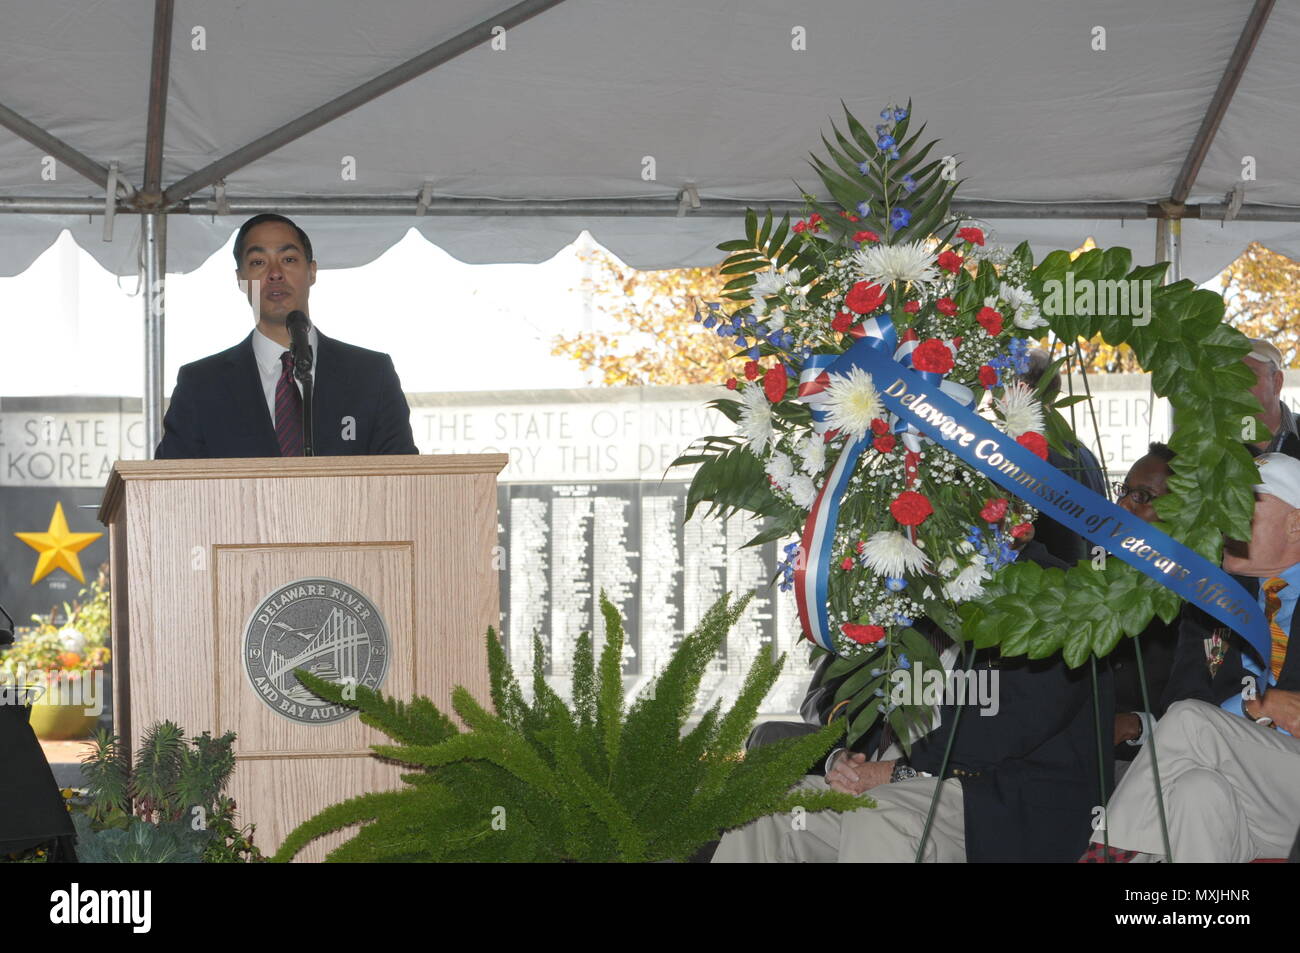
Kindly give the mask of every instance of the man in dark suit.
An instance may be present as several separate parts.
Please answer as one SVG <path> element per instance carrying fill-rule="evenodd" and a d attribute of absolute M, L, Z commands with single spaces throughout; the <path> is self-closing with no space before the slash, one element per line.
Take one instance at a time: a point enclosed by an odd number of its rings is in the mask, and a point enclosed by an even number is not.
<path fill-rule="evenodd" d="M 284 216 L 262 213 L 242 225 L 234 246 L 238 279 L 253 308 L 257 324 L 249 336 L 233 348 L 181 367 L 164 424 L 164 435 L 156 451 L 156 458 L 301 456 L 304 448 L 302 390 L 293 375 L 287 319 L 294 310 L 309 315 L 309 293 L 317 271 L 310 240 L 304 231 Z M 390 356 L 329 339 L 312 326 L 308 336 L 314 359 L 313 437 L 315 455 L 417 454 L 409 419 L 410 411 Z"/>

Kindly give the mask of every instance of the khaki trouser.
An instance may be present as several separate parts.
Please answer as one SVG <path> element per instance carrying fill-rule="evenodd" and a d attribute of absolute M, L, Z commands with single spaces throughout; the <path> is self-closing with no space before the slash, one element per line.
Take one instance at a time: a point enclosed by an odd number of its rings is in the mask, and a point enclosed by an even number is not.
<path fill-rule="evenodd" d="M 1287 857 L 1300 827 L 1300 741 L 1207 703 L 1188 700 L 1173 704 L 1156 725 L 1153 737 L 1173 857 L 1176 862 L 1247 862 L 1260 857 Z M 1149 742 L 1139 754 L 1110 799 L 1105 815 L 1111 846 L 1164 858 Z M 1094 843 L 1103 841 L 1100 829 L 1091 836 Z"/>
<path fill-rule="evenodd" d="M 812 813 L 769 815 L 724 835 L 712 862 L 801 862 L 805 863 L 854 862 L 913 862 L 938 779 L 916 778 L 904 781 L 880 785 L 866 793 L 878 806 L 844 813 L 825 811 Z M 929 862 L 965 862 L 963 802 L 960 782 L 951 778 L 944 784 L 927 843 L 924 859 Z M 824 777 L 809 775 L 794 790 L 828 790 Z"/>

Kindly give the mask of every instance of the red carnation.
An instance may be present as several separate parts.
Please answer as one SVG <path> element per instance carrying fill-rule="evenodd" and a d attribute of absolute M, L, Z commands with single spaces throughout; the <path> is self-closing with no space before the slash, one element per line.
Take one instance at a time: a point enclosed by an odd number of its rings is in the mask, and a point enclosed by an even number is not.
<path fill-rule="evenodd" d="M 855 222 L 859 221 L 858 216 L 851 214 L 845 210 L 841 210 L 837 213 L 841 216 L 851 222 Z"/>
<path fill-rule="evenodd" d="M 873 440 L 873 444 L 874 449 L 881 453 L 889 453 L 895 448 L 896 442 L 896 438 L 891 434 L 877 437 Z"/>
<path fill-rule="evenodd" d="M 738 386 L 738 382 L 736 378 L 732 377 L 726 381 L 726 387 L 731 390 L 736 390 Z"/>
<path fill-rule="evenodd" d="M 915 526 L 921 524 L 927 517 L 933 513 L 933 508 L 927 497 L 920 493 L 905 489 L 890 505 L 890 511 L 893 516 L 902 526 Z"/>
<path fill-rule="evenodd" d="M 978 373 L 980 384 L 986 389 L 991 389 L 997 385 L 998 379 L 997 371 L 989 365 L 984 365 L 979 368 Z"/>
<path fill-rule="evenodd" d="M 778 363 L 767 371 L 763 380 L 764 391 L 769 401 L 777 403 L 784 399 L 788 385 L 787 373 L 784 366 Z"/>
<path fill-rule="evenodd" d="M 994 523 L 1000 522 L 1005 516 L 1008 506 L 1008 501 L 1004 498 L 987 499 L 984 507 L 979 512 L 980 517 L 987 522 Z"/>
<path fill-rule="evenodd" d="M 875 418 L 871 421 L 870 425 L 872 432 L 877 435 L 883 435 L 889 433 L 889 427 L 886 421 L 879 418 Z"/>
<path fill-rule="evenodd" d="M 973 227 L 961 228 L 957 233 L 957 237 L 963 240 L 979 246 L 984 245 L 984 234 L 981 229 Z"/>
<path fill-rule="evenodd" d="M 885 300 L 885 292 L 880 285 L 864 282 L 857 282 L 846 296 L 845 305 L 851 310 L 859 314 L 866 314 L 878 308 Z"/>
<path fill-rule="evenodd" d="M 863 230 L 855 233 L 852 237 L 854 242 L 861 243 L 878 243 L 881 239 L 875 231 Z"/>
<path fill-rule="evenodd" d="M 930 338 L 920 344 L 911 354 L 912 364 L 915 370 L 945 374 L 952 370 L 954 363 L 952 353 L 944 343 L 936 338 Z"/>
<path fill-rule="evenodd" d="M 1033 524 L 1026 522 L 1015 525 L 1010 531 L 1013 538 L 1020 539 L 1032 536 L 1033 532 Z"/>
<path fill-rule="evenodd" d="M 951 273 L 955 273 L 962 268 L 963 258 L 950 250 L 946 250 L 938 256 L 937 263 L 940 268 Z"/>
<path fill-rule="evenodd" d="M 1015 439 L 1017 443 L 1029 450 L 1042 459 L 1047 459 L 1048 453 L 1048 446 L 1046 438 L 1041 433 L 1030 432 L 1021 435 Z"/>
<path fill-rule="evenodd" d="M 851 313 L 844 311 L 840 311 L 832 321 L 832 329 L 839 333 L 846 333 L 854 321 L 854 317 Z"/>
<path fill-rule="evenodd" d="M 744 366 L 744 374 L 747 380 L 753 381 L 761 374 L 761 367 L 756 361 L 750 360 Z"/>
<path fill-rule="evenodd" d="M 957 313 L 957 304 L 950 298 L 945 297 L 937 300 L 935 306 L 938 311 L 943 314 L 949 316 L 955 316 Z"/>
<path fill-rule="evenodd" d="M 802 233 L 808 230 L 808 225 L 806 221 L 801 220 L 794 223 L 792 230 L 796 233 Z"/>
<path fill-rule="evenodd" d="M 808 220 L 809 228 L 815 231 L 819 230 L 820 226 L 823 221 L 821 214 L 813 213 Z"/>
<path fill-rule="evenodd" d="M 865 541 L 859 540 L 856 545 L 856 550 L 859 554 L 863 552 L 866 544 Z"/>
<path fill-rule="evenodd" d="M 854 560 L 850 557 L 845 556 L 841 563 L 841 569 L 845 571 L 851 570 L 854 566 Z"/>
<path fill-rule="evenodd" d="M 905 313 L 914 314 L 918 312 L 920 308 L 920 303 L 916 301 L 909 301 L 904 304 L 903 309 Z"/>
<path fill-rule="evenodd" d="M 860 644 L 868 644 L 877 642 L 884 638 L 885 630 L 881 626 L 845 623 L 841 627 L 842 633 L 848 638 Z"/>
<path fill-rule="evenodd" d="M 1003 319 L 1001 314 L 994 309 L 986 306 L 981 308 L 976 317 L 976 321 L 982 326 L 989 335 L 995 337 L 1001 333 L 1003 329 Z"/>

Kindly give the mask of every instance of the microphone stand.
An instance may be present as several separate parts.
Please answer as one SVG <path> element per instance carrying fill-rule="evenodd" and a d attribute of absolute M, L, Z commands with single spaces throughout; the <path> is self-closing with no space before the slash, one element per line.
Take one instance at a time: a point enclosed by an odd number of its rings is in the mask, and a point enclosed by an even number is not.
<path fill-rule="evenodd" d="M 305 355 L 295 355 L 295 377 L 302 387 L 304 442 L 304 457 L 314 457 L 313 396 L 313 357 L 312 349 L 308 344 Z"/>

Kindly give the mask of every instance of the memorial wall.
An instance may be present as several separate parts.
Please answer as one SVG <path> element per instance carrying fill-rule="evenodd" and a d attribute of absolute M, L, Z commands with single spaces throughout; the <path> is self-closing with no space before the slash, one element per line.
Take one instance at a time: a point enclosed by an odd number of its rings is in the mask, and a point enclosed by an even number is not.
<path fill-rule="evenodd" d="M 790 653 L 786 669 L 762 711 L 765 718 L 795 713 L 810 673 L 791 595 L 772 586 L 780 543 L 740 549 L 758 529 L 743 519 L 683 521 L 690 471 L 667 471 L 672 460 L 698 436 L 728 432 L 729 423 L 705 404 L 726 391 L 711 386 L 409 395 L 415 440 L 422 453 L 501 452 L 510 458 L 499 482 L 499 545 L 493 556 L 501 578 L 502 634 L 526 691 L 538 637 L 549 684 L 568 697 L 574 641 L 580 631 L 593 631 L 598 651 L 604 636 L 598 601 L 602 590 L 626 619 L 625 684 L 630 698 L 661 670 L 671 650 L 724 591 L 757 593 L 708 674 L 699 699 L 706 708 L 720 695 L 733 699 L 759 649 Z M 13 534 L 48 531 L 60 507 L 70 533 L 100 533 L 94 512 L 113 460 L 144 458 L 139 400 L 112 398 L 0 398 L 0 600 L 19 621 L 72 597 L 82 585 L 60 568 L 33 582 L 38 553 Z M 1164 400 L 1151 401 L 1146 378 L 1138 375 L 1090 376 L 1110 479 L 1119 480 L 1152 440 L 1168 436 L 1168 412 Z M 78 555 L 87 581 L 107 558 L 106 537 L 89 541 Z M 1300 399 L 1300 372 L 1288 372 L 1287 403 Z M 1075 428 L 1091 441 L 1094 420 L 1080 416 Z"/>

